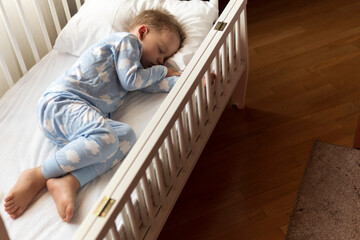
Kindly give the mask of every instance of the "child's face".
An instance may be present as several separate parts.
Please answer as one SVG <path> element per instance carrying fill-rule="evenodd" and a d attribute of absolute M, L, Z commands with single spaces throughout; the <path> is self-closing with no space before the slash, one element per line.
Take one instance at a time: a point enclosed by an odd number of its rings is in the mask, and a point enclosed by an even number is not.
<path fill-rule="evenodd" d="M 149 30 L 144 24 L 138 28 L 138 37 L 142 45 L 143 49 L 141 59 L 141 63 L 144 68 L 150 67 L 154 65 L 162 65 L 166 59 L 170 57 L 179 49 L 180 45 L 180 41 L 179 37 L 176 33 L 166 30 L 159 31 Z"/>

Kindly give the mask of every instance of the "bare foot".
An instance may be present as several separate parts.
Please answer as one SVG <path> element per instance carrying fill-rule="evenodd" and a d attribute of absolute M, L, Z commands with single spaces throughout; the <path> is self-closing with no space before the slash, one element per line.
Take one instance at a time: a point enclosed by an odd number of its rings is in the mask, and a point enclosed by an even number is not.
<path fill-rule="evenodd" d="M 13 187 L 5 198 L 5 205 L 4 203 L 5 210 L 10 216 L 11 218 L 15 219 L 21 215 L 25 210 L 32 200 L 41 189 L 45 187 L 46 181 L 43 175 L 41 170 L 41 166 L 35 168 L 26 170 L 22 173 Z"/>
<path fill-rule="evenodd" d="M 73 216 L 77 192 L 80 187 L 80 184 L 76 178 L 72 174 L 68 174 L 64 176 L 59 178 L 52 178 L 47 181 L 46 185 L 55 202 L 58 212 L 60 216 L 64 222 L 69 222 Z"/>

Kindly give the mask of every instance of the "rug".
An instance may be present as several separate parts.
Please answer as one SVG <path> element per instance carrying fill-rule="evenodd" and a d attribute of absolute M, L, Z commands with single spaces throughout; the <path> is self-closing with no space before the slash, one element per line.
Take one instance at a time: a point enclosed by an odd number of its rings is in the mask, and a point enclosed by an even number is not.
<path fill-rule="evenodd" d="M 326 143 L 317 141 L 314 145 L 301 185 L 291 218 L 286 237 L 287 240 L 332 239 L 360 239 L 360 150 Z"/>

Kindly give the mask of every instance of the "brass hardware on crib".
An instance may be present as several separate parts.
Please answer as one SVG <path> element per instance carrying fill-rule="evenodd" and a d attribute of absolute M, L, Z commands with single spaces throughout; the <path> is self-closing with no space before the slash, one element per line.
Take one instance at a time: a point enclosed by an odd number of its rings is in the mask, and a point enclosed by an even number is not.
<path fill-rule="evenodd" d="M 105 196 L 98 205 L 93 213 L 96 215 L 101 217 L 105 217 L 109 211 L 115 201 L 115 200 L 112 199 L 106 196 Z"/>
<path fill-rule="evenodd" d="M 223 31 L 225 28 L 227 24 L 228 23 L 224 22 L 219 21 L 218 23 L 217 21 L 216 27 L 215 25 L 214 30 Z"/>

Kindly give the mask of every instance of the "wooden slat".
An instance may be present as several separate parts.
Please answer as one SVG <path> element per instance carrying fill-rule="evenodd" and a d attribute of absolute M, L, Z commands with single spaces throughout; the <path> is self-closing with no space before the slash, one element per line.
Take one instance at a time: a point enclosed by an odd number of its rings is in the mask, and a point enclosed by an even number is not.
<path fill-rule="evenodd" d="M 184 123 L 183 125 L 182 115 L 178 120 L 177 122 L 179 137 L 180 157 L 181 155 L 182 166 L 184 171 L 187 171 L 188 169 L 187 155 L 186 146 L 185 140 L 186 136 L 184 129 Z"/>
<path fill-rule="evenodd" d="M 173 189 L 176 190 L 178 189 L 178 185 L 177 172 L 175 156 L 174 151 L 173 144 L 170 136 L 167 136 L 165 140 L 166 146 L 168 150 L 168 158 L 170 171 L 172 182 Z"/>
<path fill-rule="evenodd" d="M 8 17 L 5 10 L 2 0 L 0 0 L 0 14 L 5 26 L 6 30 L 8 34 L 12 45 L 14 50 L 19 64 L 23 75 L 24 74 L 27 72 L 27 69 L 22 55 L 17 41 L 12 28 Z"/>
<path fill-rule="evenodd" d="M 111 228 L 110 230 L 111 238 L 109 239 L 120 240 L 120 236 L 118 231 L 117 230 L 116 224 L 114 223 L 113 223 Z"/>
<path fill-rule="evenodd" d="M 225 42 L 221 49 L 221 69 L 222 77 L 221 75 L 222 82 L 221 80 L 222 86 L 222 94 L 226 94 L 227 83 L 228 79 L 228 74 L 227 65 L 228 61 L 227 54 L 227 42 Z"/>
<path fill-rule="evenodd" d="M 222 92 L 221 87 L 221 82 L 220 65 L 220 59 L 219 54 L 218 52 L 215 58 L 215 74 L 216 76 L 215 85 L 216 103 L 217 107 L 220 100 Z"/>
<path fill-rule="evenodd" d="M 154 203 L 154 207 L 158 207 L 160 203 L 160 191 L 157 183 L 156 174 L 154 167 L 155 162 L 153 161 L 149 167 L 150 184 L 151 188 L 151 195 Z"/>
<path fill-rule="evenodd" d="M 46 47 L 47 45 L 47 49 L 49 52 L 52 48 L 52 47 L 48 31 L 47 30 L 43 16 L 38 1 L 40 0 L 33 0 L 36 14 L 38 19 L 39 23 L 42 33 L 43 36 L 45 41 Z"/>
<path fill-rule="evenodd" d="M 168 202 L 166 197 L 167 195 L 167 190 L 165 184 L 165 183 L 162 166 L 161 162 L 158 155 L 157 156 L 156 154 L 154 163 L 155 165 L 155 170 L 158 182 L 158 184 L 160 192 L 162 208 L 165 210 L 169 209 L 168 208 Z"/>
<path fill-rule="evenodd" d="M 51 12 L 57 34 L 59 34 L 61 30 L 60 22 L 58 16 L 54 2 L 54 0 L 48 0 L 49 7 Z"/>
<path fill-rule="evenodd" d="M 145 206 L 147 207 L 148 211 L 147 210 L 149 217 L 150 223 L 152 228 L 156 228 L 157 227 L 157 223 L 156 221 L 154 205 L 152 199 L 150 191 L 149 183 L 145 177 L 144 176 L 141 180 L 141 182 L 143 186 L 145 198 L 146 204 Z"/>
<path fill-rule="evenodd" d="M 9 87 L 13 86 L 14 84 L 14 82 L 11 76 L 7 65 L 6 62 L 3 57 L 1 53 L 0 54 L 0 63 L 2 70 L 4 74 L 5 80 L 6 80 Z"/>
<path fill-rule="evenodd" d="M 161 161 L 160 160 L 161 164 L 163 173 L 166 187 L 172 186 L 171 185 L 171 181 L 170 177 L 171 175 L 169 165 L 168 155 L 166 150 L 165 143 L 165 141 L 161 146 L 159 150 L 159 154 Z"/>
<path fill-rule="evenodd" d="M 200 135 L 203 136 L 204 136 L 205 132 L 205 125 L 206 119 L 205 110 L 206 106 L 204 93 L 203 86 L 203 79 L 199 85 L 198 85 L 196 93 L 197 111 L 197 118 L 199 119 L 199 123 L 194 126 L 200 126 Z M 195 132 L 196 134 L 197 132 L 197 128 Z"/>
<path fill-rule="evenodd" d="M 207 120 L 211 123 L 212 117 L 214 106 L 214 90 L 213 85 L 211 81 L 210 70 L 211 69 L 210 67 L 208 71 L 206 71 L 205 78 L 206 79 L 205 84 L 206 82 L 206 89 L 205 87 L 206 92 L 207 106 L 208 118 Z"/>
<path fill-rule="evenodd" d="M 144 185 L 139 183 L 136 188 L 136 194 L 138 199 L 138 203 L 141 219 L 142 225 L 144 225 L 144 227 L 148 227 L 149 225 L 149 221 L 147 212 L 148 212 L 145 201 L 145 197 L 144 194 L 145 194 L 143 189 Z M 145 174 L 143 178 L 146 178 L 146 176 Z"/>
<path fill-rule="evenodd" d="M 132 233 L 135 239 L 139 239 L 141 238 L 140 235 L 139 226 L 136 215 L 134 207 L 134 205 L 131 199 L 129 199 L 126 204 L 126 208 L 129 218 L 129 219 L 131 226 Z"/>
<path fill-rule="evenodd" d="M 130 221 L 129 216 L 125 208 L 123 208 L 120 214 L 121 215 L 123 220 L 123 224 L 125 231 L 126 239 L 132 240 L 133 238 L 134 240 L 134 236 L 131 229 L 131 225 Z"/>
<path fill-rule="evenodd" d="M 16 4 L 20 17 L 21 21 L 25 31 L 27 38 L 28 41 L 36 63 L 37 62 L 40 60 L 40 59 L 38 51 L 36 47 L 35 42 L 33 37 L 27 20 L 26 19 L 25 14 L 23 10 L 23 6 L 21 4 L 20 0 L 15 0 Z"/>
<path fill-rule="evenodd" d="M 81 6 L 81 0 L 76 0 L 75 3 L 76 1 L 77 10 L 79 10 Z"/>
<path fill-rule="evenodd" d="M 62 2 L 65 14 L 67 21 L 70 21 L 71 16 L 70 11 L 70 10 L 67 0 L 62 0 Z"/>

